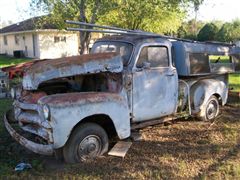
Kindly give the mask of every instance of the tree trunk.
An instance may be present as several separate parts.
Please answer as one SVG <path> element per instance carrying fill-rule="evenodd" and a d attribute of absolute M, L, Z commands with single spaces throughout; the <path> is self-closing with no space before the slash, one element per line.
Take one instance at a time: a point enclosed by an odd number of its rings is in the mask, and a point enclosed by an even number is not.
<path fill-rule="evenodd" d="M 79 51 L 80 55 L 85 54 L 87 54 L 89 51 L 90 35 L 90 33 L 86 32 L 80 32 L 80 49 Z"/>
<path fill-rule="evenodd" d="M 89 46 L 91 35 L 90 37 L 90 32 L 80 32 L 80 52 L 79 50 L 80 55 L 85 54 L 87 54 L 89 51 Z M 78 7 L 79 7 L 80 15 L 80 21 L 85 22 L 89 22 L 86 17 L 86 0 L 81 0 Z M 97 16 L 98 11 L 100 3 L 100 0 L 96 0 L 92 12 L 92 17 L 90 19 L 90 23 L 94 24 L 96 22 Z M 83 28 L 92 29 L 92 27 L 80 26 L 80 28 Z"/>

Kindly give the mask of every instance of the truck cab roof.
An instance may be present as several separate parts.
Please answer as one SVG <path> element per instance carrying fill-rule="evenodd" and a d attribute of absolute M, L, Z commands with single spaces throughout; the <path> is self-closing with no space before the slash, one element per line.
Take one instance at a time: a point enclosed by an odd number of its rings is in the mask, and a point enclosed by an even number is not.
<path fill-rule="evenodd" d="M 169 44 L 167 45 L 171 46 L 171 42 L 165 38 L 157 37 L 153 35 L 153 36 L 136 35 L 113 35 L 111 36 L 106 36 L 102 38 L 97 40 L 96 42 L 105 41 L 118 41 L 132 43 L 130 44 L 136 45 L 140 43 L 158 43 Z"/>

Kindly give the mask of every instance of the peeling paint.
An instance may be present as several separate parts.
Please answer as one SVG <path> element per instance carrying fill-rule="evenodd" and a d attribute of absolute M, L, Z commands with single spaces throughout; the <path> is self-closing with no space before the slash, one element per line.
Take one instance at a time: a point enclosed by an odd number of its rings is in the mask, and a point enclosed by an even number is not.
<path fill-rule="evenodd" d="M 102 72 L 115 72 L 115 73 L 123 71 L 123 64 L 120 56 L 114 53 L 101 53 L 99 54 L 91 54 L 79 56 L 69 57 L 50 60 L 36 63 L 27 70 L 25 75 L 23 78 L 23 85 L 24 89 L 29 90 L 36 90 L 41 83 L 55 78 L 67 77 L 76 75 L 87 74 L 92 74 Z"/>

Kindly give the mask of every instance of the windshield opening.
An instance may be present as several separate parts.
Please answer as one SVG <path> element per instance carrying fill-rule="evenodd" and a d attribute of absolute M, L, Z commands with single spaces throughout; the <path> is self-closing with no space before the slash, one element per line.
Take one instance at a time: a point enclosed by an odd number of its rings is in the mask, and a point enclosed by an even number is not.
<path fill-rule="evenodd" d="M 120 54 L 121 58 L 122 56 L 123 64 L 124 66 L 128 64 L 133 48 L 134 47 L 130 44 L 125 42 L 119 42 L 107 41 L 105 42 L 96 42 L 93 46 L 90 53 L 92 54 L 95 53 L 115 52 L 119 54 Z"/>

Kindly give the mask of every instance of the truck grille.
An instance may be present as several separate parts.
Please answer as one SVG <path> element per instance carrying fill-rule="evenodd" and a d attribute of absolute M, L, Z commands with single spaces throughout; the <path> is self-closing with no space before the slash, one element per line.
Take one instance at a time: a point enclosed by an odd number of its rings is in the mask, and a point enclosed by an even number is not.
<path fill-rule="evenodd" d="M 20 101 L 15 101 L 14 104 L 14 109 L 15 119 L 18 121 L 19 125 L 23 130 L 39 136 L 46 140 L 50 143 L 52 143 L 52 130 L 50 125 L 48 121 L 44 119 L 44 117 L 40 115 L 40 109 L 38 105 L 36 104 L 30 104 L 19 102 Z"/>

